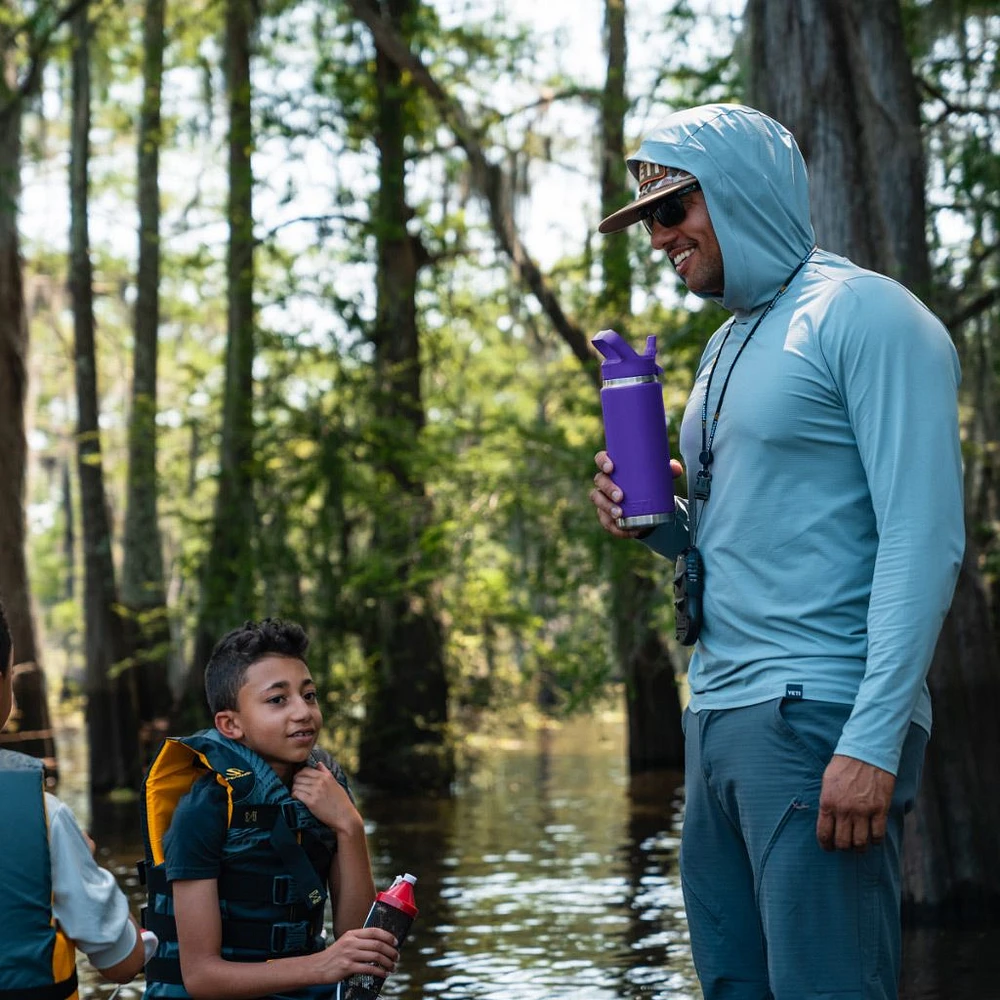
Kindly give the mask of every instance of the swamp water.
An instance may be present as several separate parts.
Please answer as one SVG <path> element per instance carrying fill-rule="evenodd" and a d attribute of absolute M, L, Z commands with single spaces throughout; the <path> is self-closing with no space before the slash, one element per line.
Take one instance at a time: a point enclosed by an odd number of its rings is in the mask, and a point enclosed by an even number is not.
<path fill-rule="evenodd" d="M 628 780 L 622 720 L 601 716 L 495 743 L 462 780 L 451 801 L 358 798 L 366 820 L 377 889 L 385 888 L 395 874 L 407 871 L 417 876 L 416 895 L 420 913 L 403 948 L 399 971 L 388 980 L 381 996 L 406 1000 L 668 1000 L 701 1000 L 692 962 L 676 863 L 684 793 L 678 773 L 661 773 Z M 906 935 L 901 1000 L 1000 1000 L 1000 929 L 986 933 L 918 931 Z M 138 826 L 120 820 L 108 833 L 95 830 L 100 847 L 99 860 L 114 871 L 138 909 L 144 897 L 135 877 L 134 861 L 140 854 Z M 73 761 L 82 759 L 81 733 L 68 730 L 60 741 L 61 794 L 86 822 L 85 775 L 73 772 Z M 106 1000 L 114 990 L 81 961 L 81 1000 Z M 142 995 L 141 978 L 120 991 L 118 1000 L 135 1000 Z"/>

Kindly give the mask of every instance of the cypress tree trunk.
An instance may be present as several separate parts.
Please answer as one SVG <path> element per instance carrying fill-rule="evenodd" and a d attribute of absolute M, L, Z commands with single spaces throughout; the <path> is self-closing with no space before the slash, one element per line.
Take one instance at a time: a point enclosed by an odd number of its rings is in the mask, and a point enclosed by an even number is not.
<path fill-rule="evenodd" d="M 253 178 L 251 158 L 253 143 L 250 67 L 253 7 L 242 0 L 228 0 L 226 7 L 226 39 L 230 120 L 229 145 L 229 185 L 228 308 L 226 362 L 220 465 L 210 548 L 203 571 L 201 602 L 193 658 L 183 708 L 185 725 L 200 725 L 208 721 L 202 686 L 203 670 L 214 645 L 223 634 L 256 613 L 253 543 L 255 518 L 254 483 L 253 363 L 255 348 L 253 300 Z"/>
<path fill-rule="evenodd" d="M 653 577 L 651 562 L 655 558 L 640 545 L 610 539 L 608 563 L 611 571 L 611 632 L 614 655 L 625 683 L 628 724 L 628 749 L 630 773 L 683 765 L 684 751 L 680 706 L 671 654 L 650 621 L 655 603 L 666 599 Z M 627 61 L 625 0 L 605 0 L 605 41 L 608 63 L 601 107 L 601 214 L 606 217 L 630 199 L 627 170 L 624 164 L 624 118 L 628 105 L 625 87 Z M 610 325 L 626 337 L 631 307 L 632 282 L 628 240 L 622 236 L 601 239 L 600 248 L 603 278 L 600 304 L 610 319 Z"/>
<path fill-rule="evenodd" d="M 45 678 L 38 657 L 25 552 L 26 532 L 24 504 L 27 466 L 26 420 L 28 332 L 24 301 L 17 218 L 20 195 L 21 102 L 16 93 L 16 52 L 0 50 L 0 554 L 0 598 L 4 603 L 12 635 L 17 670 L 13 682 L 17 708 L 6 731 L 0 734 L 0 744 L 45 759 L 48 778 L 54 784 L 58 775 L 55 745 L 51 730 Z"/>
<path fill-rule="evenodd" d="M 836 4 L 817 4 L 804 0 L 749 0 L 746 17 L 750 38 L 750 102 L 791 127 L 809 163 L 815 228 L 821 245 L 897 278 L 925 299 L 929 297 L 929 268 L 925 234 L 924 167 L 915 84 L 905 47 L 898 0 L 851 0 Z M 995 639 L 975 566 L 974 538 L 970 535 L 953 605 L 941 635 L 929 677 L 937 720 L 926 758 L 924 783 L 913 814 L 907 818 L 903 894 L 905 910 L 929 918 L 966 917 L 1000 913 L 1000 853 L 995 849 L 1000 810 L 993 777 L 1000 769 L 1000 740 L 995 722 L 1000 711 L 1000 684 Z"/>
<path fill-rule="evenodd" d="M 378 47 L 376 56 L 377 142 L 380 157 L 376 220 L 378 274 L 376 315 L 372 333 L 376 356 L 376 449 L 379 473 L 392 483 L 392 502 L 379 507 L 372 541 L 373 557 L 382 568 L 374 614 L 365 625 L 364 642 L 373 673 L 360 749 L 359 779 L 382 788 L 417 788 L 447 792 L 454 775 L 454 762 L 447 738 L 448 694 L 441 629 L 435 609 L 433 555 L 424 551 L 420 540 L 430 520 L 429 504 L 417 455 L 424 422 L 416 306 L 417 276 L 427 257 L 418 239 L 406 231 L 411 212 L 405 197 L 406 139 L 412 127 L 400 68 Z M 405 40 L 420 6 L 417 0 L 388 0 L 383 9 L 395 29 Z"/>
<path fill-rule="evenodd" d="M 111 534 L 105 496 L 100 441 L 96 354 L 88 225 L 88 175 L 90 112 L 89 25 L 86 6 L 73 19 L 71 152 L 70 157 L 70 285 L 74 313 L 75 367 L 78 412 L 77 451 L 83 528 L 85 588 L 87 723 L 91 768 L 91 793 L 96 797 L 118 787 L 138 789 L 141 777 L 138 750 L 138 732 L 134 688 L 135 673 L 126 663 L 127 651 L 122 620 L 115 610 L 117 598 Z"/>
<path fill-rule="evenodd" d="M 128 467 L 122 586 L 123 603 L 128 610 L 135 644 L 139 718 L 146 729 L 156 717 L 169 714 L 171 697 L 167 674 L 170 655 L 170 636 L 166 605 L 161 540 L 157 511 L 157 375 L 160 255 L 159 232 L 160 209 L 159 194 L 160 102 L 164 44 L 165 0 L 147 0 L 144 23 L 144 89 L 139 128 L 137 181 L 139 225 L 139 244 L 131 411 L 128 432 Z"/>

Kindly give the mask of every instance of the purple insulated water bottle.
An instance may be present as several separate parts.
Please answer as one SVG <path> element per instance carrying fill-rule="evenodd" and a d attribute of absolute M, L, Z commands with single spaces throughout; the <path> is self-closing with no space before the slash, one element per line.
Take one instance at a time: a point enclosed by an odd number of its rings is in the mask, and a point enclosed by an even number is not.
<path fill-rule="evenodd" d="M 645 353 L 640 355 L 614 330 L 603 330 L 591 342 L 603 356 L 601 398 L 607 452 L 615 466 L 611 476 L 623 492 L 622 515 L 616 522 L 620 528 L 632 529 L 653 526 L 673 520 L 675 507 L 667 430 L 662 390 L 658 377 L 662 370 L 656 363 L 656 336 L 647 337 Z"/>

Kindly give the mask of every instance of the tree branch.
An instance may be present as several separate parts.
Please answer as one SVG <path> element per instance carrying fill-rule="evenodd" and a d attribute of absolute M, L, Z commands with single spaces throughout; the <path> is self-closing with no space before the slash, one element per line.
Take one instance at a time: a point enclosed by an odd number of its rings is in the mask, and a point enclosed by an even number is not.
<path fill-rule="evenodd" d="M 595 379 L 599 377 L 586 336 L 566 315 L 542 272 L 525 248 L 510 210 L 510 183 L 502 170 L 487 159 L 478 131 L 468 118 L 460 104 L 446 93 L 421 60 L 382 17 L 373 0 L 347 0 L 348 7 L 370 30 L 378 48 L 424 90 L 468 158 L 474 187 L 487 201 L 492 228 L 503 250 L 510 258 L 551 322 L 570 349 Z"/>
<path fill-rule="evenodd" d="M 34 94 L 40 82 L 43 57 L 51 39 L 55 32 L 89 4 L 90 0 L 72 0 L 57 15 L 54 21 L 43 31 L 32 39 L 28 52 L 28 68 L 23 79 L 12 92 L 10 99 L 0 107 L 0 125 L 5 125 L 9 118 L 27 98 Z"/>
<path fill-rule="evenodd" d="M 918 86 L 931 98 L 938 101 L 944 106 L 945 114 L 940 117 L 944 118 L 950 115 L 977 115 L 990 118 L 998 113 L 998 109 L 984 105 L 969 104 L 965 105 L 957 103 L 948 97 L 942 89 L 936 86 L 924 77 L 917 77 Z"/>
<path fill-rule="evenodd" d="M 945 321 L 945 324 L 953 336 L 957 335 L 962 325 L 984 312 L 1000 301 L 1000 287 L 995 287 L 984 292 L 963 306 Z"/>

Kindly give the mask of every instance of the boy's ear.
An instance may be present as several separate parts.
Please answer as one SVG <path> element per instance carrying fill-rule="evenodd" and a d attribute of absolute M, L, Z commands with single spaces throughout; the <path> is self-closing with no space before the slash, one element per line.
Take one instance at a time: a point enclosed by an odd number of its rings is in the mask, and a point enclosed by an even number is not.
<path fill-rule="evenodd" d="M 244 734 L 239 718 L 238 712 L 231 710 L 224 710 L 216 713 L 214 721 L 215 726 L 220 733 L 228 738 L 235 740 L 241 739 Z"/>

